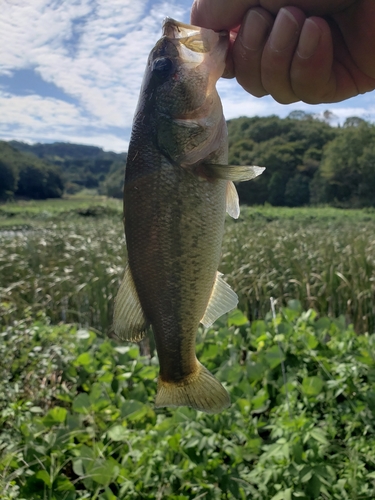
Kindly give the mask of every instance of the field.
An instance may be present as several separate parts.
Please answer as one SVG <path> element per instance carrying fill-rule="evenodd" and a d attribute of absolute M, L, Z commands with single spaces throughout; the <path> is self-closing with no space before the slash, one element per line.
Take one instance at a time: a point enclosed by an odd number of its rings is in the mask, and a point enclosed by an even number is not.
<path fill-rule="evenodd" d="M 174 410 L 153 410 L 158 365 L 155 357 L 142 356 L 136 345 L 118 345 L 106 336 L 111 326 L 113 303 L 126 260 L 120 201 L 89 197 L 53 201 L 0 205 L 0 450 L 0 486 L 4 499 L 169 499 L 174 500 L 197 499 L 375 499 L 375 335 L 375 210 L 244 208 L 238 221 L 228 220 L 220 269 L 239 296 L 239 309 L 220 319 L 211 329 L 198 331 L 197 350 L 200 360 L 226 385 L 231 395 L 232 407 L 221 415 L 209 416 L 185 408 Z M 275 306 L 272 314 L 270 298 Z"/>
<path fill-rule="evenodd" d="M 300 300 L 304 309 L 314 308 L 320 315 L 340 316 L 344 315 L 348 323 L 353 323 L 357 332 L 375 331 L 375 210 L 301 209 L 269 208 L 244 208 L 238 222 L 228 218 L 220 269 L 240 297 L 239 307 L 252 319 L 263 318 L 269 309 L 270 296 L 275 298 L 280 306 L 292 299 Z M 126 259 L 121 212 L 121 202 L 99 198 L 95 204 L 91 196 L 83 199 L 73 198 L 56 202 L 32 202 L 20 206 L 10 204 L 0 207 L 0 228 L 7 229 L 1 233 L 0 262 L 1 324 L 9 324 L 21 316 L 26 306 L 34 312 L 44 311 L 54 324 L 59 321 L 73 322 L 105 332 L 111 324 L 113 299 L 117 291 Z M 11 229 L 23 227 L 24 231 L 14 233 Z"/>

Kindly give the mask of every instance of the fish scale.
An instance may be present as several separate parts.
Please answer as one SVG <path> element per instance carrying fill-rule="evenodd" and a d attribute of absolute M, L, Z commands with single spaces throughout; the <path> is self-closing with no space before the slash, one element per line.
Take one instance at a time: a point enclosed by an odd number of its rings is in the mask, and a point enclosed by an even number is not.
<path fill-rule="evenodd" d="M 226 211 L 235 217 L 239 214 L 238 197 L 232 180 L 248 180 L 260 174 L 263 169 L 256 167 L 233 167 L 227 165 L 227 132 L 221 104 L 215 85 L 224 68 L 229 39 L 227 34 L 183 24 L 168 18 L 164 23 L 164 35 L 154 48 L 149 57 L 134 120 L 125 173 L 124 196 L 124 214 L 128 264 L 115 304 L 113 329 L 119 339 L 139 342 L 151 324 L 159 360 L 160 368 L 155 406 L 189 406 L 210 413 L 219 412 L 230 405 L 230 398 L 224 387 L 196 358 L 195 339 L 200 322 L 207 326 L 237 304 L 237 297 L 218 272 Z"/>
<path fill-rule="evenodd" d="M 168 380 L 173 379 L 174 373 L 178 379 L 191 371 L 191 366 L 195 361 L 195 350 L 194 341 L 200 320 L 203 316 L 210 296 L 220 258 L 225 212 L 225 181 L 219 180 L 207 186 L 184 169 L 172 167 L 165 159 L 160 158 L 164 165 L 156 179 L 152 176 L 147 176 L 129 189 L 125 188 L 125 197 L 128 206 L 142 206 L 142 210 L 131 210 L 125 222 L 125 226 L 129 265 L 132 271 L 132 276 L 146 317 L 152 318 L 152 326 L 158 351 L 162 377 Z M 140 191 L 151 193 L 148 203 L 139 204 L 139 195 Z M 172 356 L 177 344 L 181 346 L 181 357 Z M 213 192 L 207 196 L 207 187 Z M 139 161 L 142 161 L 142 155 L 138 155 Z M 145 245 L 145 240 L 153 243 Z"/>

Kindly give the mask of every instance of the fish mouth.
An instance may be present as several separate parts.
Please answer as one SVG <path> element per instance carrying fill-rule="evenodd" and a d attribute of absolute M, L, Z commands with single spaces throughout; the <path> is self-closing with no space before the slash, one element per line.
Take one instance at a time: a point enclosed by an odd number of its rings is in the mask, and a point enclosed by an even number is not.
<path fill-rule="evenodd" d="M 195 35 L 200 33 L 201 28 L 196 26 L 185 24 L 181 22 L 175 20 L 169 17 L 166 17 L 163 22 L 162 31 L 163 31 L 163 35 L 169 38 L 183 38 Z"/>
<path fill-rule="evenodd" d="M 216 32 L 209 29 L 183 23 L 175 20 L 167 16 L 164 20 L 162 29 L 163 35 L 167 38 L 178 41 L 192 51 L 200 53 L 206 53 L 211 51 L 219 46 L 226 52 L 229 44 L 229 35 L 227 31 Z"/>

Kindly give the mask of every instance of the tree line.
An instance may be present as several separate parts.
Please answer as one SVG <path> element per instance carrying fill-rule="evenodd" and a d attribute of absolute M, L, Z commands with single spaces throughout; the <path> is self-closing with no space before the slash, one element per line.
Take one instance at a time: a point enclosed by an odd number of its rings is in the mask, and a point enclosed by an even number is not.
<path fill-rule="evenodd" d="M 73 194 L 85 188 L 96 189 L 102 194 L 117 197 L 122 197 L 122 189 L 125 165 L 127 154 L 123 153 L 106 152 L 98 147 L 67 143 L 37 144 L 31 145 L 17 141 L 0 141 L 0 199 L 10 199 L 14 197 L 24 197 L 38 199 L 61 197 L 63 193 Z"/>
<path fill-rule="evenodd" d="M 284 119 L 273 115 L 266 117 L 242 117 L 228 121 L 229 153 L 229 164 L 256 165 L 267 167 L 265 172 L 255 180 L 237 185 L 241 203 L 252 205 L 268 203 L 277 206 L 297 206 L 325 204 L 346 207 L 362 207 L 375 206 L 375 125 L 357 117 L 348 118 L 342 127 L 331 126 L 329 122 L 330 112 L 325 112 L 325 119 L 319 119 L 310 114 L 300 111 L 294 111 Z M 30 145 L 15 141 L 5 142 L 0 140 L 0 199 L 18 196 L 33 198 L 52 198 L 62 196 L 63 192 L 72 194 L 84 188 L 96 188 L 100 194 L 121 198 L 127 153 L 106 152 L 97 147 L 66 143 L 40 144 Z"/>
<path fill-rule="evenodd" d="M 375 125 L 357 117 L 348 118 L 342 127 L 334 127 L 325 121 L 300 111 L 295 111 L 286 118 L 282 119 L 276 116 L 260 117 L 243 117 L 228 121 L 229 145 L 229 164 L 252 164 L 266 167 L 265 172 L 255 180 L 237 185 L 241 202 L 251 205 L 268 203 L 278 206 L 296 206 L 326 204 L 345 207 L 360 207 L 375 206 Z"/>
<path fill-rule="evenodd" d="M 43 161 L 31 154 L 27 154 L 21 153 L 12 147 L 5 141 L 0 141 L 0 199 L 11 199 L 15 196 L 37 199 L 56 198 L 63 196 L 64 186 L 62 177 L 58 169 L 53 165 Z"/>

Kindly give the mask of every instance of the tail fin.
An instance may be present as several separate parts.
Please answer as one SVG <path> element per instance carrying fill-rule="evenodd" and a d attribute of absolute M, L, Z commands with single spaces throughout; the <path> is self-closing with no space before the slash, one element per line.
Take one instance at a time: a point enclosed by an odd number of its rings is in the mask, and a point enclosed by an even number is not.
<path fill-rule="evenodd" d="M 201 363 L 197 362 L 197 370 L 187 378 L 179 383 L 165 382 L 159 376 L 158 385 L 158 389 L 155 401 L 155 408 L 169 406 L 188 406 L 207 413 L 217 413 L 230 406 L 230 398 L 228 393 L 222 385 Z"/>

